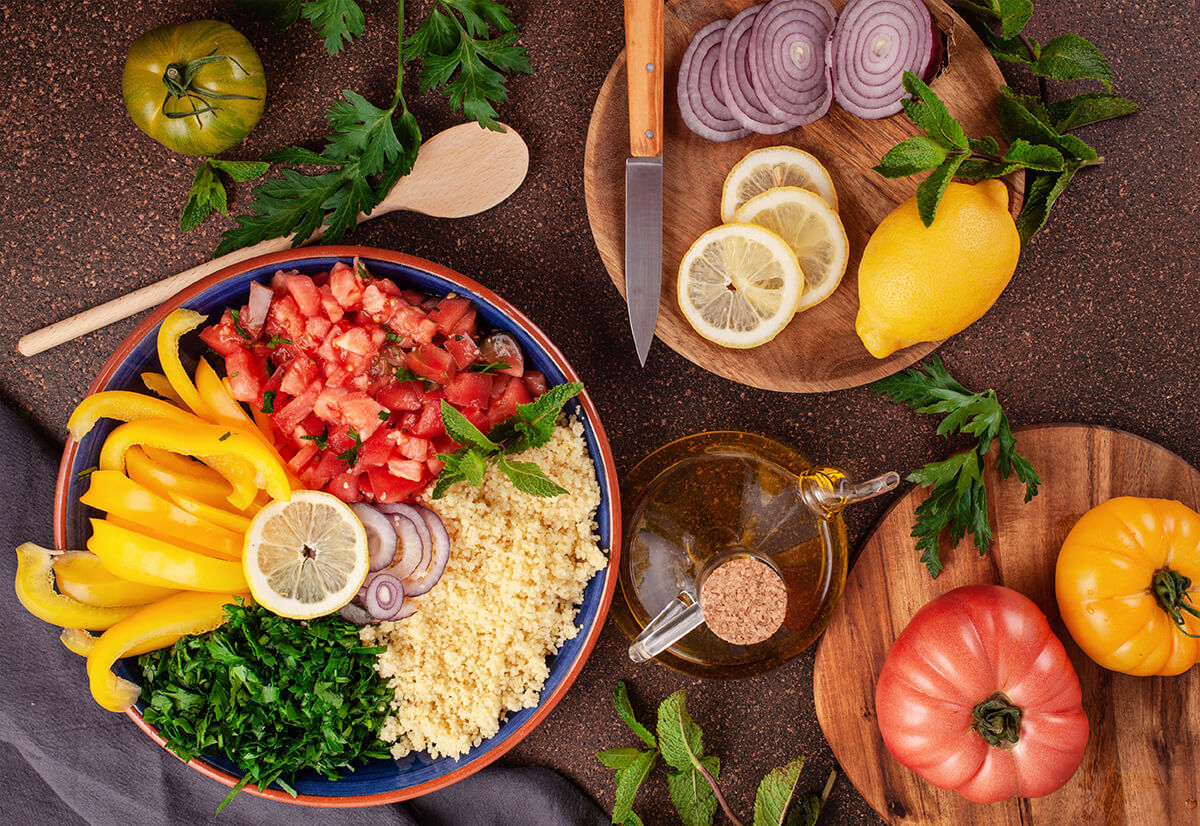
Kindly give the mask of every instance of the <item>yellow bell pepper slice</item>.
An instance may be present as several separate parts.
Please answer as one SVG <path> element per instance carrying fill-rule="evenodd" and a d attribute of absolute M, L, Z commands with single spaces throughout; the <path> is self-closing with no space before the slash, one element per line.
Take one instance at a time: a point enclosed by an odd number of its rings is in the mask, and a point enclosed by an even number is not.
<path fill-rule="evenodd" d="M 207 467 L 167 452 L 158 452 L 170 457 L 175 462 L 194 466 L 206 475 L 195 474 L 189 470 L 186 475 L 158 460 L 142 448 L 134 447 L 126 453 L 126 471 L 131 480 L 161 496 L 168 498 L 177 493 L 221 509 L 237 513 L 227 501 L 232 489 L 224 479 Z"/>
<path fill-rule="evenodd" d="M 200 518 L 114 471 L 100 470 L 91 473 L 89 489 L 79 498 L 82 503 L 118 517 L 135 525 L 137 530 L 170 539 L 188 548 L 209 555 L 231 560 L 240 560 L 245 530 L 238 532 Z"/>
<path fill-rule="evenodd" d="M 15 582 L 15 588 L 18 599 L 31 614 L 51 624 L 94 630 L 106 629 L 135 612 L 137 607 L 101 607 L 89 605 L 67 595 L 57 593 L 54 589 L 54 575 L 52 565 L 53 552 L 32 543 L 24 543 L 16 549 L 18 560 Z"/>
<path fill-rule="evenodd" d="M 243 539 L 251 524 L 251 518 L 219 508 L 178 493 L 170 493 L 170 499 L 176 506 L 190 514 L 241 535 Z M 256 504 L 253 508 L 255 512 L 262 507 Z M 242 546 L 239 545 L 238 559 L 240 558 Z"/>
<path fill-rule="evenodd" d="M 208 419 L 209 413 L 181 362 L 179 348 L 180 339 L 206 321 L 207 317 L 184 307 L 173 311 L 161 324 L 157 338 L 157 351 L 163 372 L 172 387 L 187 407 L 199 417 Z"/>
<path fill-rule="evenodd" d="M 111 670 L 116 661 L 124 657 L 170 646 L 185 635 L 203 634 L 222 625 L 227 618 L 223 606 L 234 602 L 235 593 L 184 592 L 166 598 L 143 608 L 133 615 L 114 625 L 97 640 L 87 657 L 87 669 L 91 691 L 95 700 L 105 709 L 116 712 L 124 712 L 134 705 L 140 693 L 140 686 L 116 676 Z"/>
<path fill-rule="evenodd" d="M 109 571 L 132 581 L 169 588 L 203 591 L 242 591 L 247 587 L 240 563 L 212 558 L 104 520 L 92 519 L 93 535 L 88 541 L 88 549 L 98 556 Z M 78 623 L 59 623 L 65 625 L 78 625 Z"/>
<path fill-rule="evenodd" d="M 186 408 L 185 404 L 171 385 L 168 379 L 161 373 L 145 372 L 140 374 L 143 383 L 150 391 L 182 408 Z"/>
<path fill-rule="evenodd" d="M 102 561 L 92 553 L 84 551 L 68 551 L 57 556 L 52 562 L 56 583 L 60 592 L 89 605 L 100 607 L 135 607 L 148 604 L 171 594 L 176 590 L 135 582 L 116 576 L 103 566 Z"/>
<path fill-rule="evenodd" d="M 183 429 L 166 419 L 150 419 L 124 424 L 112 431 L 102 448 L 99 464 L 101 470 L 125 471 L 125 453 L 134 445 L 149 446 L 206 460 L 234 487 L 228 502 L 242 510 L 253 502 L 260 486 L 274 499 L 289 500 L 291 490 L 285 470 L 266 445 L 243 429 L 221 425 L 203 425 Z"/>
<path fill-rule="evenodd" d="M 67 649 L 81 656 L 86 657 L 94 647 L 99 638 L 85 630 L 76 628 L 64 628 L 60 635 L 60 640 Z"/>
<path fill-rule="evenodd" d="M 189 427 L 206 423 L 201 419 L 167 401 L 140 393 L 125 391 L 103 391 L 87 397 L 73 411 L 68 421 L 68 428 L 72 437 L 77 441 L 82 440 L 101 418 L 111 418 L 126 422 L 148 419 L 165 419 L 173 421 L 179 426 Z"/>

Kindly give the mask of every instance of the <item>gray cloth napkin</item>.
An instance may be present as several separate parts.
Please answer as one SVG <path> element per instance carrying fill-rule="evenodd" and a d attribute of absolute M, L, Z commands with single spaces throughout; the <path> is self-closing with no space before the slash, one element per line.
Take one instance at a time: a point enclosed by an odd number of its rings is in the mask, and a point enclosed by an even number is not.
<path fill-rule="evenodd" d="M 0 823 L 131 824 L 217 823 L 223 826 L 280 823 L 296 826 L 312 824 L 393 824 L 411 826 L 598 826 L 608 822 L 602 811 L 571 782 L 544 768 L 489 768 L 441 791 L 407 803 L 354 810 L 316 809 L 272 801 L 246 794 L 239 795 L 217 818 L 214 813 L 228 789 L 190 769 L 142 734 L 126 716 L 104 711 L 90 699 L 83 661 L 59 643 L 56 629 L 27 614 L 11 590 L 17 564 L 12 549 L 26 540 L 50 547 L 53 493 L 60 448 L 49 443 L 4 405 L 0 404 L 0 539 L 0 617 L 4 633 L 0 653 Z"/>

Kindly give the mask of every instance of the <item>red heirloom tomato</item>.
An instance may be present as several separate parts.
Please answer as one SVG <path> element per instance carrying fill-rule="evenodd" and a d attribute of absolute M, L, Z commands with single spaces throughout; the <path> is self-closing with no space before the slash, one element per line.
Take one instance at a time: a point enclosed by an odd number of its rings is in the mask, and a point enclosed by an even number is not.
<path fill-rule="evenodd" d="M 1040 797 L 1059 789 L 1078 770 L 1088 738 L 1088 721 L 1081 704 L 1081 689 L 1075 670 L 1041 610 L 1025 596 L 999 585 L 977 585 L 958 588 L 927 603 L 912 619 L 888 652 L 876 689 L 876 715 L 885 744 L 898 761 L 937 787 L 954 790 L 972 802 L 989 803 L 1014 797 Z"/>

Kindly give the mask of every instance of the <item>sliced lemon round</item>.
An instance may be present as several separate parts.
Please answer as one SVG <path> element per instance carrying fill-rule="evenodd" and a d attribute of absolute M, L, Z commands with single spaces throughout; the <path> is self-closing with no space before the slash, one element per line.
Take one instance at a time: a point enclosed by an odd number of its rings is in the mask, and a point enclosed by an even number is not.
<path fill-rule="evenodd" d="M 254 518 L 246 535 L 243 559 L 244 574 L 254 600 L 273 613 L 293 619 L 308 619 L 332 613 L 349 602 L 364 582 L 370 564 L 365 528 L 348 505 L 330 494 L 318 491 L 295 491 L 288 501 L 276 500 L 263 507 Z"/>
<path fill-rule="evenodd" d="M 805 290 L 797 306 L 797 311 L 808 309 L 829 297 L 841 282 L 847 266 L 849 249 L 848 240 L 841 220 L 824 199 L 807 190 L 794 187 L 783 187 L 770 190 L 751 199 L 735 213 L 735 221 L 760 226 L 781 237 L 796 255 L 804 274 Z"/>
<path fill-rule="evenodd" d="M 724 222 L 735 220 L 734 215 L 738 208 L 757 195 L 777 187 L 797 187 L 813 191 L 827 202 L 834 211 L 838 209 L 837 194 L 828 170 L 809 152 L 790 146 L 777 146 L 755 150 L 747 154 L 731 169 L 724 183 L 721 202 L 721 217 Z"/>
<path fill-rule="evenodd" d="M 681 262 L 677 288 L 678 302 L 685 317 L 699 335 L 721 346 L 742 349 L 759 346 L 773 339 L 791 320 L 804 288 L 805 278 L 795 255 L 785 241 L 774 233 L 750 224 L 730 223 L 705 232 L 690 248 Z"/>

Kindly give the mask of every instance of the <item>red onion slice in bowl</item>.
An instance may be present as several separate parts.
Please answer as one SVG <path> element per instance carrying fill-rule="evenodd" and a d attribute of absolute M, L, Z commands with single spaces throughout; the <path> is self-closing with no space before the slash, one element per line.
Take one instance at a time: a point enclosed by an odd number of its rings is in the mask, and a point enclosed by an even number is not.
<path fill-rule="evenodd" d="M 417 531 L 424 549 L 422 560 L 414 570 L 421 571 L 428 567 L 433 558 L 433 543 L 427 524 L 421 514 L 422 508 L 413 505 L 401 503 L 376 503 L 375 508 L 384 514 L 404 516 L 411 522 Z"/>
<path fill-rule="evenodd" d="M 436 513 L 424 508 L 417 508 L 426 522 L 433 540 L 433 560 L 427 570 L 404 580 L 404 590 L 410 596 L 419 596 L 428 592 L 440 579 L 449 560 L 450 542 L 448 534 L 440 518 Z"/>
<path fill-rule="evenodd" d="M 426 542 L 422 539 L 422 533 L 411 517 L 400 513 L 387 515 L 394 528 L 397 538 L 397 550 L 395 558 L 387 570 L 396 577 L 403 579 L 427 566 L 432 560 L 433 552 L 432 541 Z M 428 529 L 423 520 L 419 520 L 421 523 L 420 528 L 424 528 L 424 534 L 428 536 Z"/>
<path fill-rule="evenodd" d="M 826 45 L 834 29 L 837 14 L 827 0 L 771 0 L 755 17 L 751 28 L 749 69 L 752 82 L 763 108 L 777 120 L 802 125 L 815 121 L 827 112 L 832 100 L 831 73 L 826 61 Z"/>
<path fill-rule="evenodd" d="M 780 120 L 764 109 L 751 77 L 749 69 L 752 25 L 763 6 L 751 6 L 732 19 L 724 33 L 720 53 L 720 64 L 718 74 L 721 95 L 734 118 L 744 127 L 760 134 L 777 134 L 791 129 L 795 124 Z"/>
<path fill-rule="evenodd" d="M 722 96 L 717 75 L 720 65 L 720 54 L 723 35 L 729 24 L 729 20 L 719 19 L 705 26 L 696 33 L 684 54 L 677 84 L 677 98 L 682 118 L 691 131 L 708 140 L 720 142 L 734 140 L 751 134 L 734 117 Z"/>
<path fill-rule="evenodd" d="M 370 573 L 365 583 L 367 590 L 364 600 L 364 606 L 368 614 L 376 621 L 388 621 L 400 618 L 407 596 L 401 580 L 387 572 Z"/>
<path fill-rule="evenodd" d="M 907 70 L 924 77 L 933 65 L 938 41 L 929 11 L 921 0 L 851 0 L 843 10 L 829 45 L 828 61 L 832 67 L 834 99 L 850 113 L 866 119 L 877 119 L 898 113 L 902 109 L 900 101 L 907 95 L 902 86 L 902 74 Z"/>
<path fill-rule="evenodd" d="M 369 552 L 369 570 L 373 572 L 381 570 L 392 565 L 397 552 L 397 534 L 390 519 L 371 505 L 359 502 L 350 504 L 351 508 L 362 523 L 366 532 Z"/>

